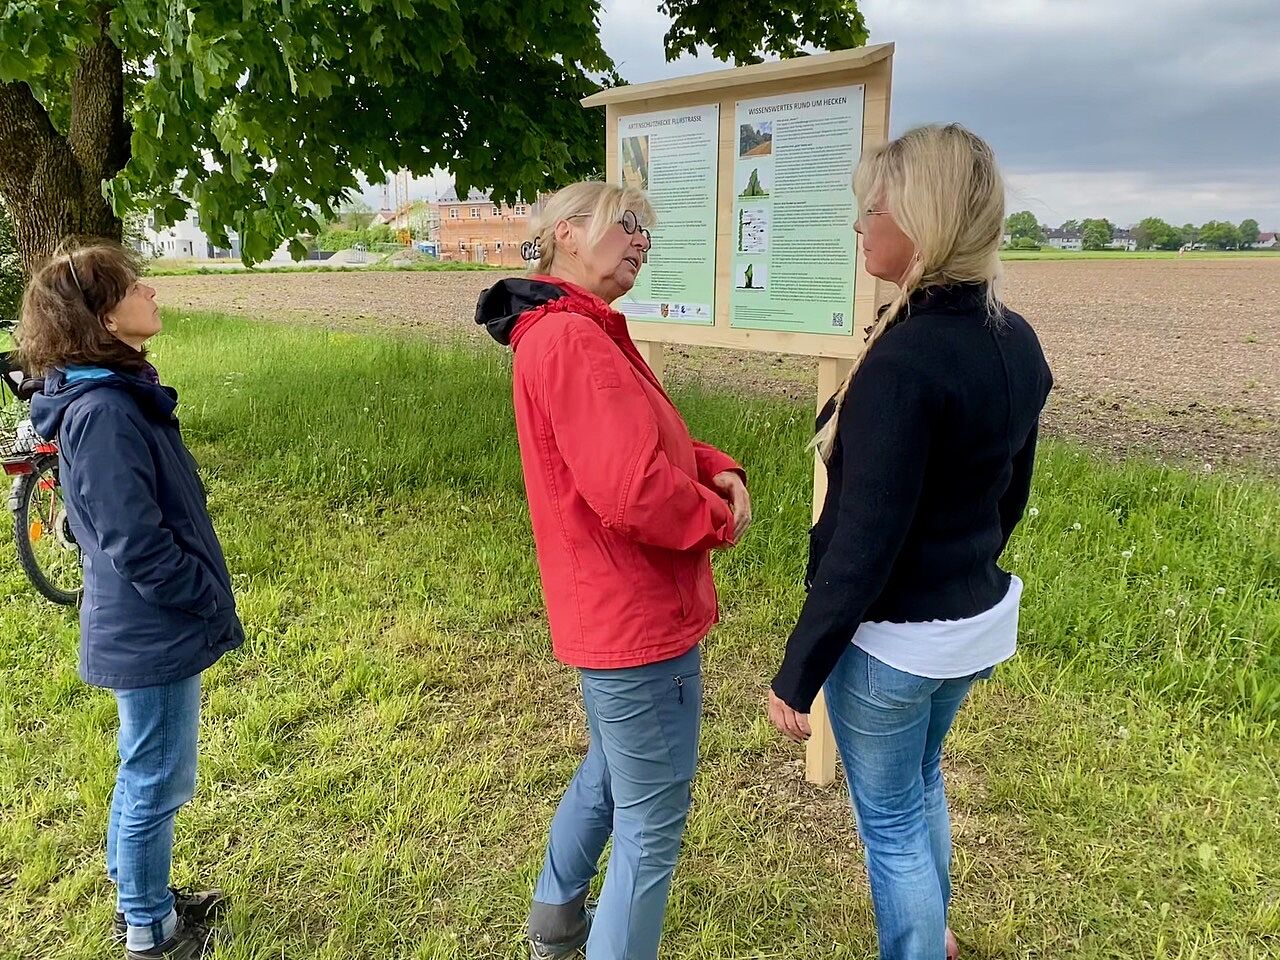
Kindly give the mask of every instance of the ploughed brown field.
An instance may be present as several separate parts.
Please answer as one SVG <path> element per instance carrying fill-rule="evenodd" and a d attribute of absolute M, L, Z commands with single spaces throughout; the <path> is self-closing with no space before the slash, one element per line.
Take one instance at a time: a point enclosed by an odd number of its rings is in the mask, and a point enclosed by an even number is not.
<path fill-rule="evenodd" d="M 1137 453 L 1210 470 L 1245 468 L 1280 475 L 1280 261 L 1279 257 L 1212 260 L 1020 261 L 1006 263 L 1005 300 L 1033 323 L 1043 341 L 1058 384 L 1046 416 L 1047 432 L 1117 454 Z M 219 311 L 279 321 L 410 331 L 436 337 L 473 337 L 498 350 L 472 322 L 477 294 L 501 274 L 487 273 L 350 273 L 250 274 L 154 278 L 161 302 L 171 308 Z M 817 365 L 810 359 L 671 347 L 668 352 L 667 377 L 677 382 L 695 379 L 716 387 L 812 398 Z"/>

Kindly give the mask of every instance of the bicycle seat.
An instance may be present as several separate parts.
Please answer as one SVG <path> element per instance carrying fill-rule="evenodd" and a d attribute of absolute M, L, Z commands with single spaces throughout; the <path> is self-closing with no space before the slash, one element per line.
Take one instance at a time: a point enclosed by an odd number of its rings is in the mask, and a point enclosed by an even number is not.
<path fill-rule="evenodd" d="M 25 401 L 29 401 L 35 395 L 43 390 L 45 381 L 41 378 L 26 378 L 21 381 L 16 392 L 19 399 Z"/>

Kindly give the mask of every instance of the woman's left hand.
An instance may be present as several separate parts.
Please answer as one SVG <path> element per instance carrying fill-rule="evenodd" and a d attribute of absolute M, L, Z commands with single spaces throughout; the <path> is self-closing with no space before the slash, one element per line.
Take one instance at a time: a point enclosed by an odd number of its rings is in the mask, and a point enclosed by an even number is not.
<path fill-rule="evenodd" d="M 783 701 L 770 689 L 768 695 L 768 714 L 771 721 L 774 725 L 783 735 L 796 742 L 803 742 L 811 736 L 811 730 L 808 713 L 798 713 Z"/>
<path fill-rule="evenodd" d="M 735 471 L 725 471 L 716 475 L 712 481 L 715 488 L 728 502 L 732 510 L 734 523 L 734 543 L 740 542 L 752 522 L 751 501 L 749 492 L 739 473 Z"/>

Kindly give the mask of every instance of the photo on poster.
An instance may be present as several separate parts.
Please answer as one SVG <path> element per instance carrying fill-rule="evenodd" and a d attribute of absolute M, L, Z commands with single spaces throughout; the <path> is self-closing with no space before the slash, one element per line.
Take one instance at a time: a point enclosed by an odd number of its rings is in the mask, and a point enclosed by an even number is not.
<path fill-rule="evenodd" d="M 738 253 L 754 254 L 767 252 L 769 248 L 769 209 L 764 207 L 743 207 L 738 212 L 737 247 Z"/>
<path fill-rule="evenodd" d="M 650 156 L 649 139 L 647 135 L 622 138 L 620 146 L 620 152 L 622 163 L 623 180 L 626 185 L 643 190 L 649 190 L 649 162 Z"/>
<path fill-rule="evenodd" d="M 772 194 L 773 175 L 771 165 L 767 161 L 757 163 L 740 163 L 736 181 L 736 193 L 738 198 L 743 200 L 766 199 Z"/>
<path fill-rule="evenodd" d="M 771 156 L 773 150 L 773 120 L 740 123 L 740 137 L 739 158 Z"/>
<path fill-rule="evenodd" d="M 736 271 L 735 288 L 742 290 L 756 290 L 763 291 L 767 289 L 768 283 L 768 274 L 766 262 L 740 262 Z"/>

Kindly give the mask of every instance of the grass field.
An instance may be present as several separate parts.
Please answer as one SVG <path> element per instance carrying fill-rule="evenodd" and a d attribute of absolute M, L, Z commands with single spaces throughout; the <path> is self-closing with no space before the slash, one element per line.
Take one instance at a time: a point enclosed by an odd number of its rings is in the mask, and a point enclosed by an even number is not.
<path fill-rule="evenodd" d="M 236 899 L 222 958 L 520 958 L 519 937 L 550 814 L 586 743 L 572 673 L 550 660 L 511 419 L 507 357 L 500 351 L 170 312 L 154 359 L 181 392 L 185 434 L 204 467 L 250 642 L 207 674 L 199 796 L 180 819 L 176 879 L 219 881 Z M 1046 446 L 1029 513 L 1005 561 L 1028 582 L 1020 655 L 975 693 L 950 739 L 947 765 L 957 847 L 953 922 L 968 958 L 1259 958 L 1280 956 L 1280 803 L 1280 494 L 1274 486 L 1096 459 L 1071 446 Z M 744 399 L 689 390 L 676 395 L 695 432 L 736 454 L 750 469 L 757 522 L 739 550 L 716 558 L 725 619 L 707 644 L 707 710 L 693 815 L 667 921 L 665 958 L 863 958 L 874 954 L 870 904 L 844 790 L 802 783 L 799 750 L 777 738 L 763 715 L 762 695 L 799 606 L 811 468 L 804 451 L 811 414 L 807 406 L 767 397 Z M 33 599 L 0 535 L 0 698 L 0 958 L 106 957 L 111 898 L 99 863 L 113 764 L 113 701 L 75 679 L 75 618 Z"/>

